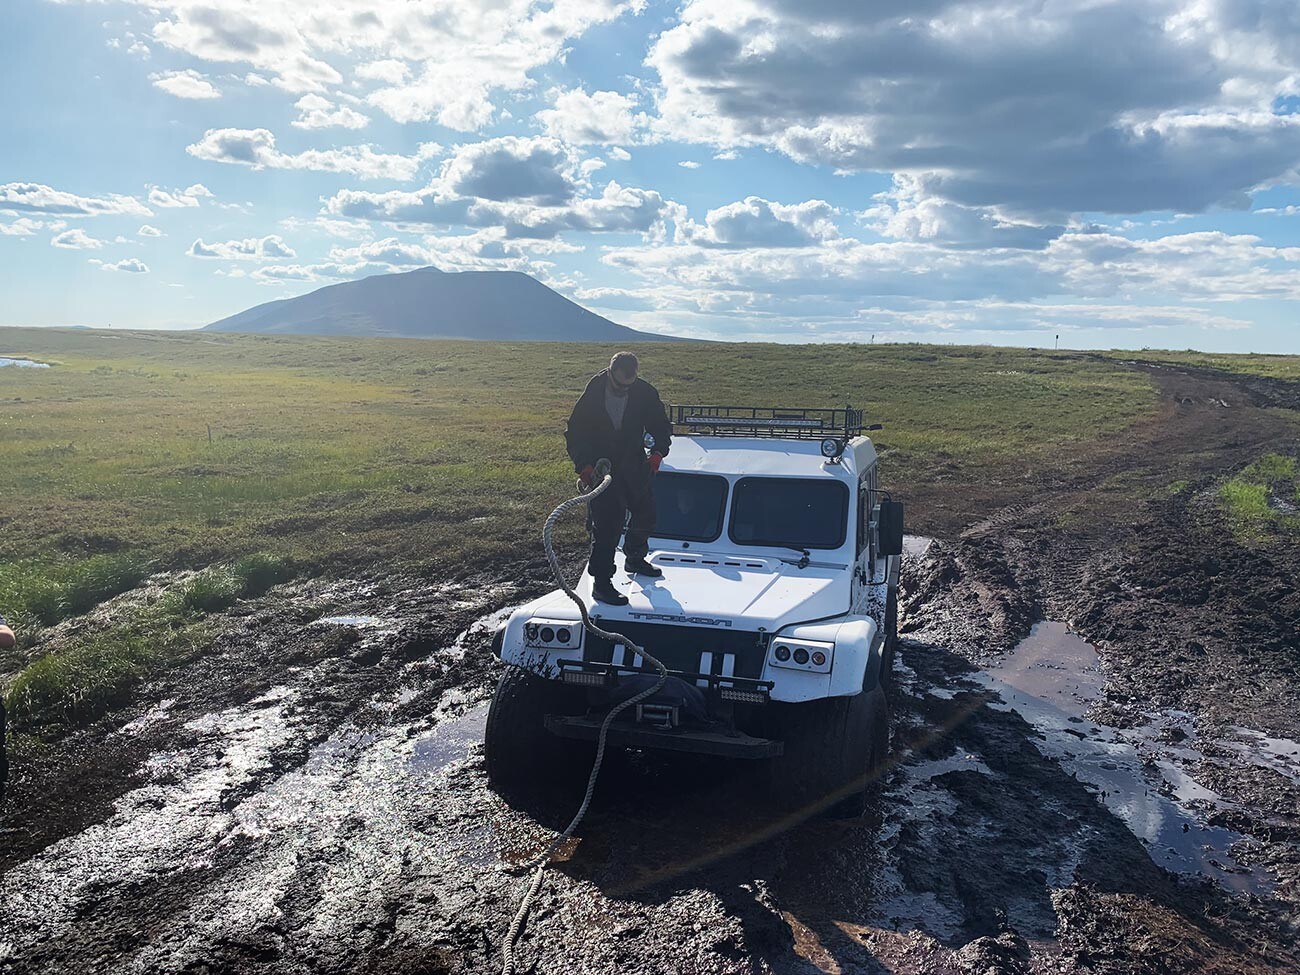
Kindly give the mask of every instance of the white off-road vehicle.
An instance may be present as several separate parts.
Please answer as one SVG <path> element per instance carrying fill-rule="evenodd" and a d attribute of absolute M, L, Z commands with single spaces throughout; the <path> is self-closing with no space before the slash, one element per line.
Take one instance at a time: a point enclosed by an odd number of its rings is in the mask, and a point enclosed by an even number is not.
<path fill-rule="evenodd" d="M 598 627 L 624 635 L 666 664 L 670 677 L 658 694 L 619 715 L 609 730 L 607 744 L 636 749 L 664 749 L 766 761 L 778 793 L 806 807 L 858 811 L 888 752 L 888 706 L 884 691 L 894 652 L 903 525 L 902 508 L 879 489 L 877 454 L 858 410 L 768 409 L 678 405 L 670 410 L 675 432 L 671 452 L 656 476 L 657 527 L 648 561 L 663 571 L 662 578 L 617 574 L 615 584 L 630 600 L 625 607 L 594 602 L 586 574 L 577 590 Z M 562 779 L 565 768 L 581 767 L 610 708 L 652 685 L 659 675 L 643 658 L 586 630 L 574 602 L 559 590 L 518 608 L 496 634 L 495 650 L 508 667 L 493 699 L 486 726 L 486 765 L 492 786 L 507 793 Z"/>

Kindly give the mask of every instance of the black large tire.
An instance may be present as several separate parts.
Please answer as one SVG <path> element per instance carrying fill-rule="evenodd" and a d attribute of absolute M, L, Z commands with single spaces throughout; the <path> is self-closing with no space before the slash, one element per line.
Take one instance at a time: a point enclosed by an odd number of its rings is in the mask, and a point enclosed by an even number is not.
<path fill-rule="evenodd" d="M 544 719 L 547 714 L 583 714 L 586 709 L 582 691 L 541 677 L 517 667 L 508 666 L 500 680 L 489 709 L 485 731 L 485 759 L 490 787 L 508 799 L 526 798 L 540 792 L 570 791 L 589 771 L 595 748 L 589 743 L 560 738 L 545 730 Z"/>
<path fill-rule="evenodd" d="M 882 687 L 877 682 L 872 689 L 852 697 L 834 698 L 800 704 L 772 704 L 772 734 L 784 741 L 784 753 L 769 764 L 769 786 L 774 797 L 791 804 L 799 816 L 826 814 L 838 818 L 861 816 L 877 786 L 888 760 L 889 744 L 888 703 Z"/>

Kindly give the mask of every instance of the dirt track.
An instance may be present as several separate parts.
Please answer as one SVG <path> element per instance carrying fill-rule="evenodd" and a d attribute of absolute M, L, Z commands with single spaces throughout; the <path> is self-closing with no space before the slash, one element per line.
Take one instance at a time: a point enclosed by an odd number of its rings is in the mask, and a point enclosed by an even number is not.
<path fill-rule="evenodd" d="M 580 842 L 550 880 L 522 946 L 537 972 L 1280 972 L 1300 970 L 1300 753 L 1300 646 L 1300 562 L 1294 549 L 1244 550 L 1214 524 L 1203 493 L 1215 476 L 1270 449 L 1295 449 L 1297 393 L 1283 384 L 1163 371 L 1164 413 L 1104 456 L 1068 457 L 1038 485 L 986 485 L 944 505 L 981 514 L 938 527 L 941 541 L 907 567 L 903 646 L 893 688 L 894 757 L 877 814 L 852 822 L 774 823 L 742 769 L 701 761 L 629 756 L 611 765 Z M 543 576 L 524 574 L 513 582 L 449 586 L 401 577 L 292 584 L 242 608 L 211 655 L 148 688 L 137 701 L 24 765 L 0 820 L 0 972 L 476 972 L 498 970 L 500 938 L 524 881 L 519 870 L 570 808 L 559 802 L 512 810 L 486 789 L 478 737 L 496 666 L 488 651 L 489 614 L 546 588 Z M 1068 622 L 1100 651 L 1102 696 L 1074 704 L 1018 696 L 1005 654 L 1042 618 Z M 1153 501 L 1114 517 L 1108 500 L 1117 482 L 1151 484 Z M 1187 479 L 1178 495 L 1153 489 Z"/>

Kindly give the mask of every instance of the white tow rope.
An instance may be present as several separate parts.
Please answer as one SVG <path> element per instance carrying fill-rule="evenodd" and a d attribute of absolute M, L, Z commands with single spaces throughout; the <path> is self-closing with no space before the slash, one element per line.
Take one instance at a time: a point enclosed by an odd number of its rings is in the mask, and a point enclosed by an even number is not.
<path fill-rule="evenodd" d="M 616 645 L 621 644 L 634 655 L 640 655 L 657 669 L 659 676 L 655 684 L 614 706 L 606 716 L 599 730 L 596 754 L 582 803 L 570 823 L 552 842 L 536 862 L 532 879 L 507 932 L 503 946 L 503 975 L 514 975 L 516 968 L 515 948 L 533 901 L 542 886 L 546 869 L 555 853 L 573 834 L 588 810 L 603 760 L 608 730 L 615 719 L 621 712 L 657 693 L 667 681 L 667 671 L 664 664 L 623 635 L 602 629 L 591 622 L 585 604 L 565 580 L 551 537 L 554 525 L 569 511 L 594 499 L 610 487 L 613 476 L 606 474 L 600 484 L 587 493 L 569 499 L 557 506 L 543 524 L 543 541 L 547 557 L 555 578 L 562 589 L 577 606 L 587 631 Z M 629 663 L 635 658 L 628 656 Z"/>

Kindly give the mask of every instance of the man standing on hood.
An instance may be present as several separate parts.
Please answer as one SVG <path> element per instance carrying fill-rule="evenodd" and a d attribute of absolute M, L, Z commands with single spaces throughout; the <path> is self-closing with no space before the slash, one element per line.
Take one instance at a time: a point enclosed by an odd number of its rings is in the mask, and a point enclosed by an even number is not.
<path fill-rule="evenodd" d="M 671 444 L 671 425 L 656 388 L 638 377 L 638 357 L 628 351 L 613 355 L 609 367 L 592 378 L 572 411 L 566 430 L 566 447 L 583 484 L 591 487 L 595 482 L 594 466 L 600 458 L 609 459 L 613 481 L 607 490 L 591 502 L 592 541 L 588 570 L 593 578 L 593 596 L 599 601 L 615 605 L 626 605 L 629 599 L 614 587 L 612 579 L 615 570 L 614 553 L 628 513 L 632 514 L 623 547 L 626 571 L 636 575 L 659 578 L 663 572 L 646 561 L 648 540 L 655 527 L 656 512 L 652 478 Z"/>

